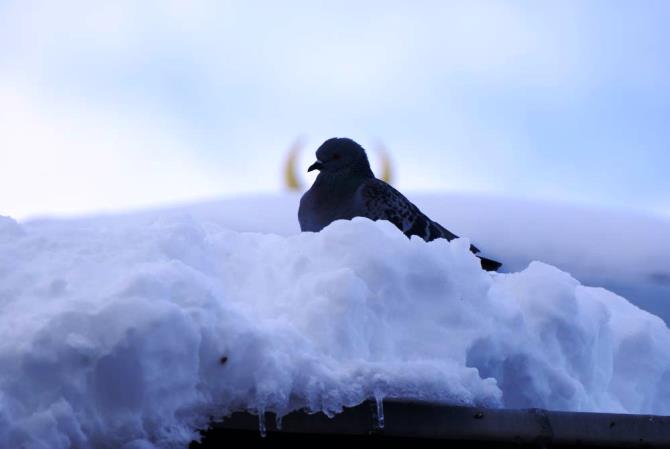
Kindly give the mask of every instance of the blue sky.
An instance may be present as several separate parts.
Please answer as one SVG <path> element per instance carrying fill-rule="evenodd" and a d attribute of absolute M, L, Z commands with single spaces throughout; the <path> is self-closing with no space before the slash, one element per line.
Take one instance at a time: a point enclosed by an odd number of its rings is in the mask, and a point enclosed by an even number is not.
<path fill-rule="evenodd" d="M 393 158 L 399 188 L 407 190 L 482 192 L 508 196 L 582 202 L 603 207 L 627 208 L 670 216 L 670 125 L 670 38 L 670 4 L 663 1 L 643 1 L 297 2 L 172 2 L 0 1 L 0 213 L 21 217 L 51 213 L 71 213 L 128 208 L 230 194 L 281 190 L 281 167 L 287 149 L 298 135 L 307 143 L 299 162 L 306 167 L 320 141 L 332 136 L 351 136 L 372 150 L 382 141 Z"/>

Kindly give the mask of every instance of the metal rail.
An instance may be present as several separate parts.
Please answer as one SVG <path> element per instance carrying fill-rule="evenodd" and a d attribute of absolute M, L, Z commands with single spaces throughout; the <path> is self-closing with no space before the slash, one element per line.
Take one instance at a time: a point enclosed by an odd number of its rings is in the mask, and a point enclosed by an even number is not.
<path fill-rule="evenodd" d="M 379 420 L 377 404 L 372 400 L 348 409 L 332 418 L 319 413 L 311 415 L 303 412 L 293 412 L 283 418 L 280 431 L 276 427 L 274 414 L 267 413 L 265 417 L 268 442 L 278 438 L 297 440 L 308 437 L 312 440 L 319 437 L 330 439 L 334 437 L 359 441 L 371 438 L 410 440 L 423 443 L 448 440 L 461 443 L 464 447 L 508 447 L 517 445 L 535 447 L 641 447 L 670 448 L 670 416 L 633 415 L 598 413 L 557 412 L 538 409 L 490 409 L 415 402 L 385 401 L 383 405 L 383 429 Z M 192 448 L 219 447 L 217 442 L 230 441 L 230 436 L 251 438 L 261 440 L 259 432 L 259 417 L 248 413 L 235 413 L 222 422 L 212 424 L 201 444 L 193 443 Z"/>

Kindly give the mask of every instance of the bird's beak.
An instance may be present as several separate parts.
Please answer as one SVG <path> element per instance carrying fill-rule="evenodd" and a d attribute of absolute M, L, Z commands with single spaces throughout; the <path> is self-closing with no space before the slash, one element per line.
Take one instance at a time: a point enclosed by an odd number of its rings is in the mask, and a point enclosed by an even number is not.
<path fill-rule="evenodd" d="M 321 170 L 323 167 L 323 165 L 321 161 L 317 160 L 316 162 L 309 167 L 307 171 L 310 172 L 314 170 Z"/>

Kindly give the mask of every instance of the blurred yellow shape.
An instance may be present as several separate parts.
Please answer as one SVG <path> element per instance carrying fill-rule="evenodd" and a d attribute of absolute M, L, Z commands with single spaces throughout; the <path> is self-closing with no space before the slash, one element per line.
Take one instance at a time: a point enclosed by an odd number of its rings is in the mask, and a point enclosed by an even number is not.
<path fill-rule="evenodd" d="M 288 190 L 296 191 L 300 191 L 304 189 L 302 183 L 298 177 L 297 178 L 295 167 L 296 161 L 303 146 L 303 138 L 298 138 L 289 149 L 288 156 L 286 160 L 284 173 L 285 185 Z"/>

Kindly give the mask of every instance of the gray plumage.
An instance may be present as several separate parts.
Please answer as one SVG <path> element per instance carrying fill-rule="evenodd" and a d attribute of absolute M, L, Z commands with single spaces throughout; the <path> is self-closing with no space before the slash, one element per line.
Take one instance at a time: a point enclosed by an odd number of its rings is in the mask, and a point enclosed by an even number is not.
<path fill-rule="evenodd" d="M 358 216 L 366 217 L 372 220 L 388 220 L 409 237 L 416 235 L 428 242 L 438 238 L 453 239 L 458 237 L 422 213 L 419 209 L 397 190 L 383 181 L 376 178 L 371 170 L 365 151 L 360 145 L 348 138 L 332 138 L 323 143 L 316 151 L 317 160 L 307 171 L 319 170 L 320 172 L 311 188 L 301 198 L 298 214 L 301 230 L 318 232 L 332 222 L 339 219 L 351 219 Z M 482 267 L 488 270 L 496 270 L 502 265 L 498 262 L 479 256 L 482 262 Z M 471 246 L 471 252 L 479 253 L 478 248 Z"/>

